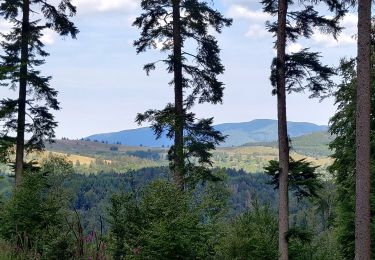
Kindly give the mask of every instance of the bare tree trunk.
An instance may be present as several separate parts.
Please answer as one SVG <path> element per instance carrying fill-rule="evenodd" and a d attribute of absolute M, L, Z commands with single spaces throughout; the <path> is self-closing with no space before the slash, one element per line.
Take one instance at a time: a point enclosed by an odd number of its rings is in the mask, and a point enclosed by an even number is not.
<path fill-rule="evenodd" d="M 174 147 L 175 151 L 174 158 L 174 177 L 176 184 L 181 190 L 184 189 L 184 153 L 183 149 L 184 145 L 184 139 L 183 135 L 184 123 L 183 96 L 183 87 L 182 64 L 182 40 L 181 36 L 180 13 L 180 0 L 173 0 L 173 27 L 174 55 L 174 80 L 175 102 L 175 132 Z"/>
<path fill-rule="evenodd" d="M 24 160 L 25 140 L 25 126 L 26 104 L 27 84 L 28 62 L 28 54 L 29 56 L 28 46 L 30 29 L 29 26 L 30 4 L 29 0 L 23 0 L 23 5 L 22 10 L 23 14 L 22 23 L 21 53 L 20 79 L 19 84 L 18 114 L 17 126 L 16 149 L 16 166 L 15 170 L 16 180 L 16 184 L 19 185 L 21 181 L 23 173 Z"/>
<path fill-rule="evenodd" d="M 355 224 L 355 260 L 371 260 L 371 220 L 370 205 L 371 169 L 370 153 L 371 143 L 370 137 L 371 129 L 370 125 L 371 117 L 371 0 L 359 0 L 358 5 L 358 50 L 357 79 L 358 83 L 357 87 L 356 132 L 356 201 Z"/>
<path fill-rule="evenodd" d="M 286 24 L 287 2 L 286 0 L 278 0 L 278 21 L 277 44 L 277 98 L 278 120 L 279 162 L 280 173 L 279 176 L 279 260 L 288 260 L 288 242 L 286 237 L 289 227 L 289 223 L 288 219 L 289 215 L 288 196 L 288 184 L 289 162 L 289 146 L 287 128 L 286 103 L 286 57 Z"/>

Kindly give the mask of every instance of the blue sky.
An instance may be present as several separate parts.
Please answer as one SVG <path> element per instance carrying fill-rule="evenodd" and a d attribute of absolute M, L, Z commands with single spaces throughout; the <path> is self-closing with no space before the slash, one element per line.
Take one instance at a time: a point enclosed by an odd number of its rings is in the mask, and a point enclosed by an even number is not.
<path fill-rule="evenodd" d="M 53 76 L 52 85 L 60 92 L 59 97 L 63 109 L 55 114 L 60 126 L 56 130 L 58 137 L 78 138 L 92 134 L 122 130 L 137 127 L 134 121 L 136 114 L 151 108 L 163 108 L 166 103 L 172 101 L 173 92 L 168 83 L 171 77 L 162 66 L 148 77 L 142 69 L 144 64 L 154 60 L 160 55 L 156 50 L 137 55 L 131 43 L 139 36 L 139 31 L 131 26 L 132 21 L 140 13 L 139 0 L 74 0 L 78 8 L 78 13 L 74 20 L 81 31 L 77 40 L 61 39 L 49 30 L 45 32 L 44 40 L 51 55 L 42 69 L 45 75 Z M 250 121 L 259 118 L 276 118 L 276 98 L 271 95 L 271 87 L 268 79 L 270 63 L 275 53 L 273 49 L 273 38 L 264 30 L 264 22 L 270 18 L 261 12 L 261 6 L 258 1 L 246 0 L 215 0 L 213 5 L 227 16 L 234 19 L 233 26 L 224 30 L 218 38 L 222 52 L 222 60 L 227 70 L 221 78 L 226 85 L 223 105 L 200 105 L 193 108 L 200 117 L 215 117 L 215 123 Z M 315 51 L 322 51 L 323 59 L 328 65 L 337 65 L 340 58 L 355 56 L 356 49 L 355 41 L 352 37 L 356 29 L 356 14 L 349 14 L 341 24 L 347 28 L 340 36 L 338 41 L 317 32 L 310 41 L 301 41 L 288 47 L 288 51 L 296 51 L 303 47 L 310 47 Z M 319 124 L 326 124 L 335 111 L 332 100 L 319 101 L 308 99 L 308 93 L 288 95 L 288 120 L 313 122 Z M 0 92 L 3 96 L 13 95 L 10 90 L 2 88 Z M 7 25 L 0 23 L 0 31 L 7 31 Z"/>

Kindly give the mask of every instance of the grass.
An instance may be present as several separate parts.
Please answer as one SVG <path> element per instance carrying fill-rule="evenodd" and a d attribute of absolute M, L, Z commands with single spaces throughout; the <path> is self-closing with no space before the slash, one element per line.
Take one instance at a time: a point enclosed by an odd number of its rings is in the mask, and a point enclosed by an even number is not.
<path fill-rule="evenodd" d="M 12 247 L 9 244 L 2 240 L 0 240 L 0 260 L 19 260 L 22 258 L 15 257 L 12 251 Z"/>

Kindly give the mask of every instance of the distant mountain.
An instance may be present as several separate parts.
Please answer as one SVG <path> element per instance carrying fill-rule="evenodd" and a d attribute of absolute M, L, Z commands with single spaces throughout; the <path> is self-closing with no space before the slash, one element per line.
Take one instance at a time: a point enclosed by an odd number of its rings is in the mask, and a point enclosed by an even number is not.
<path fill-rule="evenodd" d="M 228 123 L 216 125 L 215 128 L 223 133 L 223 134 L 229 136 L 223 146 L 239 146 L 247 143 L 264 142 L 271 142 L 277 140 L 277 121 L 268 119 L 258 119 L 249 122 L 237 123 Z M 96 140 L 100 142 L 119 143 L 129 146 L 140 146 L 155 147 L 170 146 L 173 142 L 164 136 L 160 139 L 156 140 L 152 130 L 146 127 L 147 128 L 142 128 L 122 131 L 118 132 L 92 135 L 85 138 L 84 139 Z M 305 122 L 288 122 L 288 129 L 290 137 L 296 137 L 317 132 L 327 131 L 327 126 L 323 126 Z"/>
<path fill-rule="evenodd" d="M 97 134 L 84 138 L 85 139 L 89 139 L 92 141 L 107 142 L 113 144 L 119 143 L 123 145 L 130 146 L 138 146 L 157 147 L 168 146 L 172 144 L 171 140 L 164 136 L 160 139 L 156 139 L 153 131 L 148 127 L 143 128 L 126 130 L 111 133 Z"/>

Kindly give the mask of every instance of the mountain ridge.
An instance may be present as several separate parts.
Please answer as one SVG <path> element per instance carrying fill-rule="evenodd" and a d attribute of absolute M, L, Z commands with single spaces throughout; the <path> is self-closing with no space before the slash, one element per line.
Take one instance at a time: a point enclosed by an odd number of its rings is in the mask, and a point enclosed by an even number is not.
<path fill-rule="evenodd" d="M 263 142 L 271 142 L 277 140 L 277 120 L 269 119 L 256 119 L 248 122 L 230 123 L 226 123 L 215 125 L 215 129 L 221 131 L 223 134 L 228 136 L 226 142 L 222 145 L 223 147 L 240 146 L 248 143 Z M 115 132 L 104 133 L 91 135 L 82 139 L 89 140 L 95 140 L 101 142 L 105 142 L 113 144 L 118 143 L 129 146 L 165 147 L 172 145 L 172 141 L 165 136 L 163 136 L 157 141 L 152 130 L 150 127 L 141 127 L 143 128 L 132 129 Z M 296 122 L 288 121 L 288 130 L 290 137 L 296 137 L 317 132 L 327 131 L 328 127 L 324 125 L 319 125 L 307 122 Z"/>

